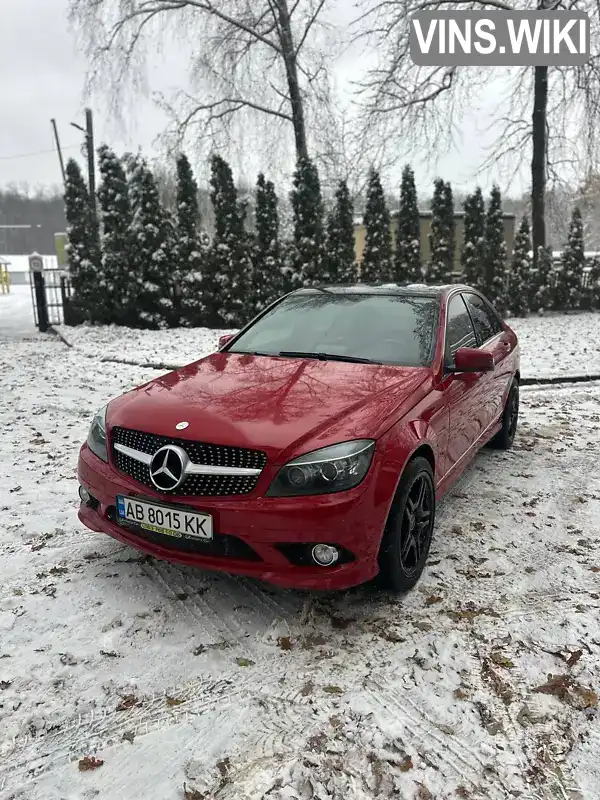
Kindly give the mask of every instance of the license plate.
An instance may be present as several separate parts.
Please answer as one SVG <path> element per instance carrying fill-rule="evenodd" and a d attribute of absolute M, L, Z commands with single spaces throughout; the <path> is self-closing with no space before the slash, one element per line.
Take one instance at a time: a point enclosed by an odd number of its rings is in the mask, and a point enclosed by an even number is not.
<path fill-rule="evenodd" d="M 191 512 L 171 506 L 161 506 L 125 496 L 117 496 L 117 514 L 120 520 L 133 523 L 145 530 L 177 538 L 191 538 L 205 540 L 211 540 L 213 536 L 212 516 L 206 514 Z"/>

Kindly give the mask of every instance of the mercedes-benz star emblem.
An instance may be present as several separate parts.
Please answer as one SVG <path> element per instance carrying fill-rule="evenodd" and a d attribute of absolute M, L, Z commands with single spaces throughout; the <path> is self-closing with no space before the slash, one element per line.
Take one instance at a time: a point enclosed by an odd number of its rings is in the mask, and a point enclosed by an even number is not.
<path fill-rule="evenodd" d="M 155 487 L 161 491 L 172 491 L 178 488 L 182 483 L 186 475 L 186 467 L 189 460 L 187 455 L 183 449 L 174 445 L 169 445 L 159 449 L 154 455 L 150 464 L 150 478 Z"/>

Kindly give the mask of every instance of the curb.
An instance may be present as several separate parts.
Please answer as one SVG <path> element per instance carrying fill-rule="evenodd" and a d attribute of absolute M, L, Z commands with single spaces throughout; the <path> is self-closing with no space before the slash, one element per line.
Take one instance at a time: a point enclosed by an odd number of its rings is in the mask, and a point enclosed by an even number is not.
<path fill-rule="evenodd" d="M 61 332 L 61 331 L 56 328 L 51 324 L 48 329 L 51 333 L 55 335 L 69 348 L 73 348 L 73 344 L 67 340 Z"/>
<path fill-rule="evenodd" d="M 589 375 L 563 376 L 544 378 L 546 377 L 534 378 L 521 378 L 519 385 L 524 386 L 558 385 L 565 384 L 573 384 L 600 381 L 600 374 L 591 374 Z"/>
<path fill-rule="evenodd" d="M 142 368 L 160 370 L 167 370 L 171 371 L 179 369 L 187 365 L 183 364 L 171 364 L 159 362 L 140 362 L 106 356 L 100 359 L 101 363 L 112 363 L 138 367 Z"/>

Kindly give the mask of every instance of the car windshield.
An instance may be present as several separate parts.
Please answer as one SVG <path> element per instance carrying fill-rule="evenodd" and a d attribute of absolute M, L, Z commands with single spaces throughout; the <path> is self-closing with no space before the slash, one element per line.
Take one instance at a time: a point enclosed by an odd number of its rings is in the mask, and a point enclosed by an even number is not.
<path fill-rule="evenodd" d="M 439 313 L 439 302 L 438 298 L 419 295 L 339 293 L 325 292 L 289 295 L 238 338 L 227 350 L 234 353 L 255 353 L 263 355 L 284 355 L 346 360 L 368 361 L 406 366 L 429 366 L 432 360 Z"/>

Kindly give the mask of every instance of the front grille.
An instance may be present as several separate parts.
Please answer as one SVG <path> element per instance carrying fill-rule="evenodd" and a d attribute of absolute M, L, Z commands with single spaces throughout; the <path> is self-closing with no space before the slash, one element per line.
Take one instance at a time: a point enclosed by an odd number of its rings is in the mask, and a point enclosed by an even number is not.
<path fill-rule="evenodd" d="M 201 556 L 229 558 L 256 562 L 262 560 L 258 554 L 247 544 L 242 540 L 234 536 L 222 534 L 213 534 L 213 539 L 209 541 L 204 541 L 187 538 L 177 538 L 142 529 L 138 525 L 121 520 L 117 517 L 115 507 L 111 506 L 107 511 L 107 516 L 111 521 L 128 530 L 140 538 L 167 549 L 196 554 Z"/>
<path fill-rule="evenodd" d="M 118 427 L 114 427 L 111 432 L 112 456 L 117 469 L 145 485 L 155 489 L 150 477 L 149 467 L 115 449 L 114 444 L 119 443 L 141 452 L 152 455 L 163 446 L 170 444 L 182 447 L 194 463 L 215 466 L 263 469 L 266 463 L 266 454 L 260 451 L 204 443 L 152 434 Z M 247 494 L 255 488 L 260 476 L 194 475 L 189 475 L 181 486 L 173 492 L 162 492 L 166 495 L 189 496 L 218 496 Z"/>

